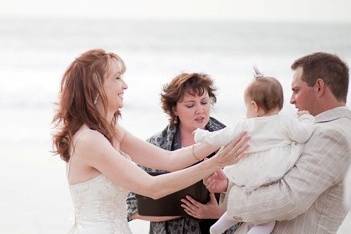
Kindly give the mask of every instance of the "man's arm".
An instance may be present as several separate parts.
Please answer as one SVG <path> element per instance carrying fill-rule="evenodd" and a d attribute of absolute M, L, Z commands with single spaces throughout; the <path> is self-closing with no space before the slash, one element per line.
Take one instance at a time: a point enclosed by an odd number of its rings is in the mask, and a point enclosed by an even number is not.
<path fill-rule="evenodd" d="M 230 207 L 230 213 L 237 221 L 241 221 L 253 223 L 262 223 L 269 222 L 273 220 L 290 220 L 305 212 L 315 201 L 321 194 L 331 186 L 342 181 L 350 161 L 350 147 L 344 135 L 337 131 L 330 129 L 322 131 L 319 127 L 305 146 L 303 153 L 295 165 L 282 179 L 275 183 L 270 185 L 261 187 L 251 193 L 247 193 L 242 189 L 234 185 L 231 188 L 228 203 Z"/>

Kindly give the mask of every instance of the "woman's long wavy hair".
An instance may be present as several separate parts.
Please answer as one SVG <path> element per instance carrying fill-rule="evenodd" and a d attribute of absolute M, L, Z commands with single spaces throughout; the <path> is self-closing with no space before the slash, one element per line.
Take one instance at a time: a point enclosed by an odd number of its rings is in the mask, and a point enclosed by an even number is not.
<path fill-rule="evenodd" d="M 111 61 L 116 60 L 119 66 L 121 75 L 125 72 L 125 66 L 123 60 L 117 55 L 113 53 L 108 53 L 101 49 L 94 49 L 86 52 L 72 62 L 64 74 L 61 82 L 61 86 L 59 96 L 58 108 L 53 119 L 53 123 L 57 131 L 54 133 L 53 138 L 54 153 L 60 155 L 63 160 L 68 162 L 70 158 L 70 149 L 72 145 L 72 137 L 84 123 L 91 129 L 98 131 L 102 134 L 112 143 L 113 138 L 116 134 L 115 129 L 116 120 L 120 114 L 119 110 L 115 113 L 112 122 L 108 122 L 105 117 L 108 105 L 106 95 L 103 88 L 104 80 L 110 69 Z M 101 100 L 103 107 L 104 113 L 100 113 L 97 109 L 96 104 L 97 99 Z"/>

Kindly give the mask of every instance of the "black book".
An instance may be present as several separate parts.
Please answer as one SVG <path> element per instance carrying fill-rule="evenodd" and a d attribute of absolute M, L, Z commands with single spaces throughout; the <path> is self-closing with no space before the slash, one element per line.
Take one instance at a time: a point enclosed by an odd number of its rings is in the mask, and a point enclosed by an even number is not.
<path fill-rule="evenodd" d="M 136 194 L 136 196 L 138 207 L 138 214 L 146 216 L 186 216 L 187 214 L 181 206 L 181 199 L 185 198 L 186 194 L 190 196 L 196 200 L 202 203 L 207 203 L 209 200 L 209 192 L 203 184 L 202 180 L 184 189 L 161 198 L 155 200 L 151 198 Z M 156 176 L 161 173 L 148 173 L 151 175 Z"/>

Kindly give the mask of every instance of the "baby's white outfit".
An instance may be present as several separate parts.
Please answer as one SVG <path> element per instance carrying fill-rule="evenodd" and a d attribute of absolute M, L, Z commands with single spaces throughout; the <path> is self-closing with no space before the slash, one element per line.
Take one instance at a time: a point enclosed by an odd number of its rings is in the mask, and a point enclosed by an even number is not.
<path fill-rule="evenodd" d="M 209 132 L 198 128 L 195 132 L 195 142 L 206 142 L 212 145 L 222 146 L 227 144 L 245 130 L 250 137 L 249 145 L 250 145 L 249 151 L 246 157 L 237 163 L 224 168 L 224 172 L 230 182 L 250 192 L 261 186 L 269 184 L 278 180 L 293 167 L 301 154 L 305 142 L 312 136 L 314 117 L 308 114 L 304 114 L 297 118 L 276 114 L 276 115 L 245 119 L 240 121 L 232 127 L 227 127 L 221 130 L 213 132 Z M 231 217 L 230 212 L 231 205 L 236 205 L 231 203 L 230 190 L 228 196 L 227 216 Z"/>

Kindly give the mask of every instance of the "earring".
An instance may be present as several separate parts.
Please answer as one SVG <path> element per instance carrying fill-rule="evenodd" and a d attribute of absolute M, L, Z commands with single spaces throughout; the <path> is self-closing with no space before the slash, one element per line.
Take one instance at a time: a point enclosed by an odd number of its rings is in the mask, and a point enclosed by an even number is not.
<path fill-rule="evenodd" d="M 93 103 L 95 104 L 93 105 L 96 105 L 98 100 L 99 94 L 97 94 L 97 96 L 95 98 Z"/>
<path fill-rule="evenodd" d="M 178 117 L 177 115 L 173 121 L 173 124 L 176 125 L 178 124 Z"/>

